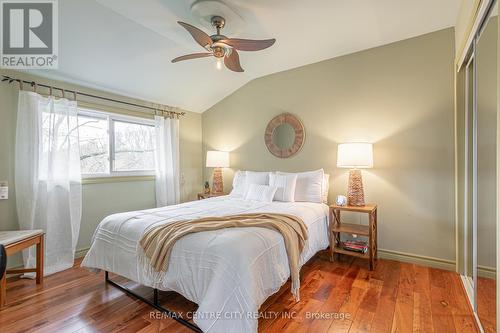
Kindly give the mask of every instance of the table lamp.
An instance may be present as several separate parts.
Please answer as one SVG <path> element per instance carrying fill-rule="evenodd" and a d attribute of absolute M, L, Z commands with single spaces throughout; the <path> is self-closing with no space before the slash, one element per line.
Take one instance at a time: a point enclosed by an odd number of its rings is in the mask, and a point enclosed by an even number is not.
<path fill-rule="evenodd" d="M 348 205 L 353 206 L 365 206 L 364 196 L 364 192 L 361 172 L 360 168 L 373 168 L 373 145 L 369 143 L 344 143 L 338 145 L 337 162 L 337 167 L 344 168 L 350 168 L 348 188 Z"/>
<path fill-rule="evenodd" d="M 229 167 L 229 153 L 221 151 L 207 151 L 206 162 L 206 167 L 210 167 L 215 168 L 213 174 L 213 188 L 212 193 L 219 194 L 223 193 L 223 187 L 222 168 Z"/>

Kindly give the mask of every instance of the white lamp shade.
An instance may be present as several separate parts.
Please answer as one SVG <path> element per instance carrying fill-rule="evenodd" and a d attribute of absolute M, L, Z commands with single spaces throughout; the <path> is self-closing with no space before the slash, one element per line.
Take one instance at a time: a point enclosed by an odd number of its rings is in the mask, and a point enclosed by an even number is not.
<path fill-rule="evenodd" d="M 229 154 L 228 152 L 218 151 L 207 151 L 206 163 L 206 167 L 218 167 L 222 168 L 225 167 L 229 167 Z"/>
<path fill-rule="evenodd" d="M 337 167 L 346 168 L 373 168 L 373 145 L 370 143 L 344 143 L 338 145 L 337 162 Z"/>

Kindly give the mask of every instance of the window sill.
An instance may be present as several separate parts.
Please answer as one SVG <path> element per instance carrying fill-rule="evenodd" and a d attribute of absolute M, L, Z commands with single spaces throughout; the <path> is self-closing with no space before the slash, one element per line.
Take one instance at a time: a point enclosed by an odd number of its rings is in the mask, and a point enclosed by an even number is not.
<path fill-rule="evenodd" d="M 126 182 L 149 181 L 154 181 L 156 176 L 152 175 L 141 175 L 139 176 L 117 176 L 101 177 L 83 178 L 82 181 L 83 186 L 84 185 L 95 184 L 107 183 Z"/>

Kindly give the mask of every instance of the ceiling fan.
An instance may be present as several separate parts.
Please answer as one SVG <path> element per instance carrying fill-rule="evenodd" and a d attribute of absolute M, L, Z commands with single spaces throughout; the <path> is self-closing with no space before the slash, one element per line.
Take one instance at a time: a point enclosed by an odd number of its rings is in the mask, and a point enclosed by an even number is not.
<path fill-rule="evenodd" d="M 190 54 L 178 57 L 172 60 L 172 64 L 180 61 L 213 56 L 217 59 L 217 68 L 221 70 L 222 64 L 222 58 L 227 68 L 236 72 L 242 72 L 245 70 L 240 66 L 239 56 L 237 50 L 246 51 L 257 51 L 265 49 L 271 46 L 275 43 L 276 39 L 257 40 L 229 38 L 221 34 L 221 30 L 225 25 L 225 19 L 220 16 L 212 16 L 211 23 L 217 30 L 216 34 L 210 36 L 201 30 L 189 24 L 179 21 L 178 23 L 187 30 L 198 44 L 205 48 L 207 52 Z"/>

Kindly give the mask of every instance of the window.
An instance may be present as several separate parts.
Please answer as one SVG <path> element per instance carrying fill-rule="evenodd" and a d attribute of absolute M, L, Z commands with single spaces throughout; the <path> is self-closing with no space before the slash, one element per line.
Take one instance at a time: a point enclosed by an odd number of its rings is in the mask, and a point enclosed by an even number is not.
<path fill-rule="evenodd" d="M 154 151 L 155 146 L 154 143 L 155 135 L 153 126 L 128 122 L 114 121 L 114 171 L 121 171 L 155 170 Z"/>
<path fill-rule="evenodd" d="M 155 167 L 154 153 L 155 147 L 155 130 L 152 120 L 111 114 L 85 109 L 79 109 L 78 120 L 80 147 L 80 156 L 82 173 L 84 178 L 95 177 L 120 176 L 147 175 L 153 175 Z"/>
<path fill-rule="evenodd" d="M 79 113 L 78 120 L 80 147 L 80 156 L 82 173 L 91 175 L 100 174 L 105 174 L 109 173 L 109 149 L 108 126 L 108 119 L 104 116 L 93 116 Z"/>

